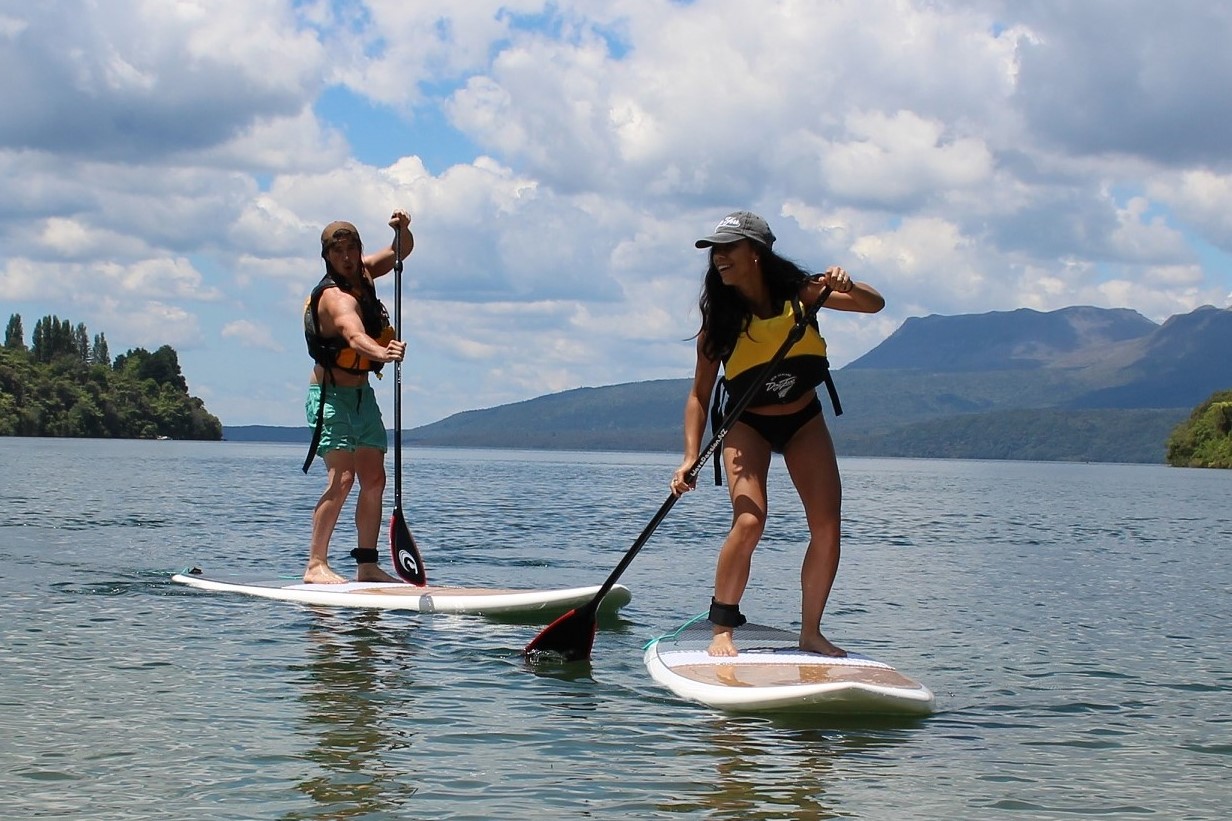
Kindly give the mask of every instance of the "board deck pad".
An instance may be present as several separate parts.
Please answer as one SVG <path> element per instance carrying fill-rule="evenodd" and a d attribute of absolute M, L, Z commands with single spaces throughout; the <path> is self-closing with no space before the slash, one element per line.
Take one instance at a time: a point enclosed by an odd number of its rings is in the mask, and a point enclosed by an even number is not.
<path fill-rule="evenodd" d="M 554 617 L 587 603 L 599 592 L 599 586 L 550 589 L 503 589 L 460 587 L 418 586 L 400 582 L 389 583 L 351 582 L 335 584 L 312 584 L 292 579 L 271 580 L 251 577 L 207 574 L 196 568 L 171 576 L 173 582 L 208 591 L 239 594 L 315 605 L 387 609 L 431 613 Z M 600 613 L 614 613 L 631 600 L 631 592 L 625 586 L 615 585 L 600 603 Z"/>
<path fill-rule="evenodd" d="M 737 628 L 733 636 L 739 652 L 735 657 L 711 657 L 706 651 L 712 639 L 711 623 L 699 617 L 674 633 L 656 639 L 646 646 L 644 661 L 651 677 L 683 698 L 733 712 L 773 711 L 848 714 L 928 714 L 934 710 L 934 695 L 924 685 L 883 662 L 856 652 L 840 659 L 799 650 L 797 633 L 754 623 Z"/>

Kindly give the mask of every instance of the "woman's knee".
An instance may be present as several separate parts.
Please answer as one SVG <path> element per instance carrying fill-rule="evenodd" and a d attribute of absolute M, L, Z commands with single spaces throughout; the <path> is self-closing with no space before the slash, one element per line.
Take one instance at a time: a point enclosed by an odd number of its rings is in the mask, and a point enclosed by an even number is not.
<path fill-rule="evenodd" d="M 820 498 L 805 500 L 804 504 L 806 517 L 810 530 L 816 531 L 821 530 L 825 531 L 839 529 L 842 521 L 842 504 L 840 499 L 830 495 L 825 495 Z"/>
<path fill-rule="evenodd" d="M 758 543 L 764 531 L 766 520 L 764 513 L 745 512 L 734 515 L 731 530 L 731 536 L 734 543 L 751 550 Z"/>

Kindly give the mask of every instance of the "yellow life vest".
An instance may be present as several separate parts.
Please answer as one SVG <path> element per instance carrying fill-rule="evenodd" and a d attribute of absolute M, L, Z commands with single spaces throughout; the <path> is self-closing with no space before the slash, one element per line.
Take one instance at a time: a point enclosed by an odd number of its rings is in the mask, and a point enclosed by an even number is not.
<path fill-rule="evenodd" d="M 836 416 L 844 413 L 829 369 L 826 342 L 819 332 L 815 317 L 809 321 L 801 338 L 793 344 L 775 371 L 758 385 L 758 380 L 765 365 L 773 360 L 787 339 L 794 325 L 804 318 L 804 309 L 796 298 L 785 301 L 782 311 L 776 316 L 764 319 L 753 317 L 746 328 L 738 337 L 732 351 L 723 361 L 724 376 L 716 383 L 710 409 L 711 428 L 717 435 L 729 406 L 728 400 L 743 397 L 747 391 L 756 391 L 748 405 L 753 408 L 776 404 L 789 404 L 825 383 Z M 716 486 L 722 484 L 722 459 L 715 459 L 714 464 Z"/>
<path fill-rule="evenodd" d="M 753 389 L 759 389 L 749 406 L 754 407 L 775 404 L 789 404 L 824 382 L 828 371 L 827 346 L 814 321 L 809 323 L 802 338 L 794 344 L 777 369 L 759 386 L 754 384 L 763 366 L 770 361 L 782 346 L 803 311 L 796 299 L 784 301 L 783 310 L 776 316 L 764 319 L 754 316 L 738 338 L 732 351 L 723 363 L 727 394 L 738 397 Z"/>

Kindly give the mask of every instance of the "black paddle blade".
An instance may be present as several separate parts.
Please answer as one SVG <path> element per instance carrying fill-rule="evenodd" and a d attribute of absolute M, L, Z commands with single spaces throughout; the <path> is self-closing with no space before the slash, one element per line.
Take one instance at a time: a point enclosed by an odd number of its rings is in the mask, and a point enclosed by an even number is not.
<path fill-rule="evenodd" d="M 390 543 L 393 566 L 397 574 L 405 581 L 412 584 L 422 586 L 426 584 L 426 572 L 422 558 L 402 512 L 401 505 L 394 510 L 390 523 Z"/>
<path fill-rule="evenodd" d="M 552 653 L 560 656 L 569 662 L 589 660 L 597 628 L 596 616 L 594 608 L 586 606 L 578 610 L 572 610 L 557 619 L 541 631 L 524 649 L 523 654 Z"/>

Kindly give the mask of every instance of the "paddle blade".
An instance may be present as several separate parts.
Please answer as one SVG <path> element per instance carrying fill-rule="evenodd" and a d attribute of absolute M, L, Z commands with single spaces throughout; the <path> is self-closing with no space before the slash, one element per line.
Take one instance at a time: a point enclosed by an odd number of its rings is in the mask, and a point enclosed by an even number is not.
<path fill-rule="evenodd" d="M 551 653 L 561 656 L 567 661 L 582 661 L 590 658 L 597 627 L 595 608 L 588 606 L 579 609 L 572 610 L 557 619 L 541 631 L 524 649 L 524 656 L 539 653 Z"/>
<path fill-rule="evenodd" d="M 405 581 L 412 584 L 422 586 L 426 584 L 426 572 L 422 558 L 405 519 L 400 505 L 394 510 L 390 523 L 390 543 L 393 566 L 397 574 Z"/>

